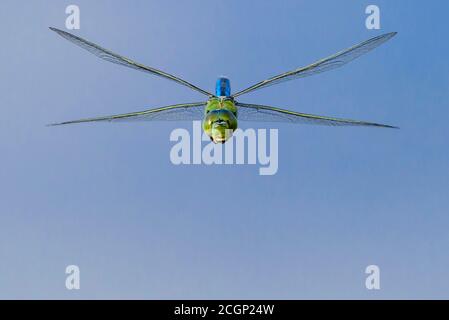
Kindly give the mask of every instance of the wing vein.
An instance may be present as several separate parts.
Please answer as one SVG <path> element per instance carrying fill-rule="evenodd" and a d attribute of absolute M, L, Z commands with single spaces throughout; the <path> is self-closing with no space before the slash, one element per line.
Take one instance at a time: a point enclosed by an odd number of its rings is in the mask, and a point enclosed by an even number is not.
<path fill-rule="evenodd" d="M 49 126 L 54 126 L 79 123 L 88 122 L 97 122 L 106 121 L 110 122 L 115 121 L 119 121 L 123 122 L 128 121 L 173 121 L 196 120 L 201 120 L 204 114 L 204 110 L 205 102 L 197 102 L 193 103 L 179 104 L 146 110 L 122 114 L 100 117 L 82 119 L 50 124 Z"/>
<path fill-rule="evenodd" d="M 299 78 L 302 78 L 338 68 L 381 45 L 396 35 L 396 32 L 392 32 L 375 37 L 323 59 L 317 61 L 307 66 L 298 68 L 294 70 L 283 73 L 257 83 L 249 87 L 234 94 L 233 97 L 237 97 L 244 94 L 279 83 Z"/>
<path fill-rule="evenodd" d="M 60 35 L 60 36 L 84 49 L 98 57 L 106 61 L 116 64 L 124 66 L 147 73 L 165 78 L 183 85 L 201 93 L 208 96 L 213 96 L 212 94 L 180 78 L 174 76 L 163 71 L 135 62 L 128 58 L 124 57 L 87 40 L 81 38 L 65 31 L 50 27 L 50 29 Z"/>
<path fill-rule="evenodd" d="M 264 105 L 250 104 L 237 102 L 236 104 L 238 108 L 237 114 L 238 120 L 248 121 L 269 122 L 283 122 L 298 123 L 319 125 L 338 126 L 366 126 L 390 128 L 398 128 L 393 126 L 389 125 L 363 121 L 330 117 L 316 115 L 297 112 Z"/>

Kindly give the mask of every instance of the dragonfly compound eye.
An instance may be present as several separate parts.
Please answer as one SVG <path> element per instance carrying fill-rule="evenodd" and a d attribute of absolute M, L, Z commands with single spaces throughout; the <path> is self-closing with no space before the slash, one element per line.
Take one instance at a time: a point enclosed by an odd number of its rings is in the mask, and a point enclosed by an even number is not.
<path fill-rule="evenodd" d="M 216 143 L 223 143 L 227 140 L 232 136 L 232 132 L 237 128 L 237 120 L 233 113 L 225 109 L 220 109 L 211 111 L 207 114 L 203 122 L 203 129 L 210 138 Z"/>

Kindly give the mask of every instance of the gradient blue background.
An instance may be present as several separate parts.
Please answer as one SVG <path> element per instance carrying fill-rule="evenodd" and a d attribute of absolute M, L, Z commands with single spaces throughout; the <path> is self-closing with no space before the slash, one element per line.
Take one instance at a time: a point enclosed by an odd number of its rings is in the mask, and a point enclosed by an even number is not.
<path fill-rule="evenodd" d="M 0 93 L 0 298 L 210 298 L 363 298 L 449 298 L 449 195 L 448 150 L 449 82 L 448 1 L 370 1 L 284 1 L 280 2 L 240 1 L 3 1 L 0 13 Z M 259 176 L 257 166 L 173 166 L 169 159 L 171 129 L 192 126 L 188 123 L 105 123 L 48 128 L 45 123 L 119 113 L 176 103 L 202 100 L 204 96 L 171 82 L 102 61 L 47 30 L 49 26 L 65 28 L 65 6 L 75 3 L 81 8 L 81 30 L 74 33 L 138 61 L 180 76 L 210 91 L 219 75 L 229 76 L 234 92 L 265 78 L 311 62 L 383 32 L 399 31 L 397 38 L 339 70 L 275 86 L 243 96 L 241 101 L 267 104 L 305 112 L 399 125 L 402 130 L 284 125 L 263 126 L 279 128 L 279 172 L 273 176 Z M 376 263 L 381 269 L 381 291 L 365 290 L 365 266 Z M 365 29 L 365 6 L 374 3 L 381 7 L 381 31 Z M 81 268 L 81 291 L 68 291 L 65 287 L 65 266 L 75 264 Z"/>

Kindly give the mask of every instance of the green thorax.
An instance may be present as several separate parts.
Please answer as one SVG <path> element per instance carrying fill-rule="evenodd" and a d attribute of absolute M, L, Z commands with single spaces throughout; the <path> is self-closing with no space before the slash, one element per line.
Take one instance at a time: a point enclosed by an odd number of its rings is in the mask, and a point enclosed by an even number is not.
<path fill-rule="evenodd" d="M 236 116 L 237 116 L 237 108 L 233 99 L 229 97 L 211 97 L 207 102 L 207 104 L 205 110 L 205 114 L 213 110 L 225 109 L 231 112 Z"/>

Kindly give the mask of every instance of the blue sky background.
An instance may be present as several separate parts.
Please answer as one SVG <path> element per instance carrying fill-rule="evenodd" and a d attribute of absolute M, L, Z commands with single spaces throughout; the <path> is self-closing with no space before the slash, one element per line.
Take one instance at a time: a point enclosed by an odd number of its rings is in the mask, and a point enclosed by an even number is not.
<path fill-rule="evenodd" d="M 3 1 L 1 10 L 0 91 L 0 298 L 128 298 L 163 299 L 194 298 L 276 298 L 291 299 L 314 298 L 449 298 L 449 191 L 448 150 L 449 82 L 448 1 L 370 1 L 292 1 L 272 2 L 250 1 Z M 204 99 L 200 94 L 166 80 L 101 61 L 48 30 L 49 25 L 64 29 L 67 4 L 79 4 L 81 11 L 81 29 L 74 33 L 136 60 L 174 74 L 211 91 L 218 75 L 228 75 L 234 91 L 276 74 L 304 65 L 384 32 L 399 31 L 397 38 L 339 70 L 265 89 L 243 96 L 240 101 L 267 104 L 304 112 L 380 122 L 401 126 L 401 130 L 265 124 L 261 127 L 279 127 L 279 172 L 273 176 L 259 176 L 257 166 L 173 166 L 169 159 L 171 129 L 192 126 L 188 123 L 105 123 L 48 128 L 44 124 L 89 116 L 106 115 Z M 381 268 L 381 291 L 366 291 L 364 268 L 373 263 Z M 365 6 L 373 3 L 381 7 L 381 31 L 365 29 Z M 81 268 L 81 291 L 68 291 L 65 287 L 65 266 L 75 264 Z"/>

